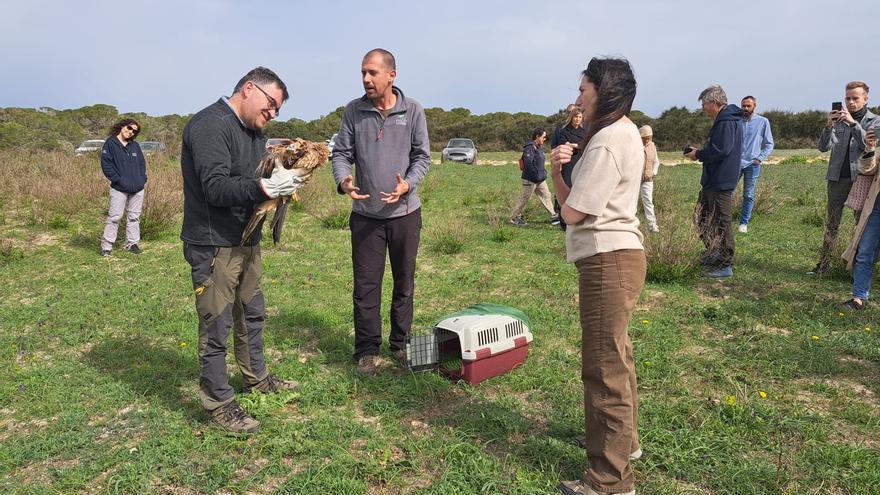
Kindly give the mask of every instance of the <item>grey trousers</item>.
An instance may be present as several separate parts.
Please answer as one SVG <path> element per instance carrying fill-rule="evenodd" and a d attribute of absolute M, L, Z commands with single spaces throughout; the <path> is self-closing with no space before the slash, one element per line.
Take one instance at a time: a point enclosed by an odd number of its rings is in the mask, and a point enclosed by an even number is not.
<path fill-rule="evenodd" d="M 853 183 L 852 178 L 827 182 L 827 195 L 826 222 L 823 237 L 823 243 L 820 251 L 819 270 L 824 271 L 829 267 L 836 245 L 839 228 L 845 203 Z M 854 212 L 855 223 L 858 223 L 861 212 Z"/>
<path fill-rule="evenodd" d="M 200 369 L 199 397 L 204 408 L 209 411 L 225 405 L 234 400 L 234 391 L 229 384 L 226 362 L 227 344 L 230 328 L 234 328 L 234 355 L 247 385 L 255 385 L 264 379 L 268 374 L 263 354 L 263 341 L 262 337 L 265 315 L 265 302 L 260 286 L 262 272 L 260 246 L 224 247 L 194 245 L 183 243 L 184 256 L 192 269 L 192 280 L 196 298 L 196 308 L 199 319 L 199 333 L 198 350 Z"/>
<path fill-rule="evenodd" d="M 126 236 L 125 249 L 140 242 L 140 230 L 139 223 L 144 197 L 144 190 L 134 193 L 126 193 L 110 188 L 108 213 L 101 241 L 101 249 L 110 251 L 117 238 L 118 229 L 123 213 L 127 211 L 126 228 Z"/>

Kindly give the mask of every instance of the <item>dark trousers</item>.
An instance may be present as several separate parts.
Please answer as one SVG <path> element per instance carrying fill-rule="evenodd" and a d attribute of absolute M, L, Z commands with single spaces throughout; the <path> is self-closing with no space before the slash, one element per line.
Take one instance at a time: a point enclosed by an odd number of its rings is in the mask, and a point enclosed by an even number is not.
<path fill-rule="evenodd" d="M 229 384 L 226 364 L 227 342 L 230 330 L 234 328 L 234 354 L 246 385 L 256 385 L 268 375 L 263 353 L 263 330 L 265 315 L 265 304 L 260 285 L 262 271 L 260 247 L 220 247 L 195 245 L 184 243 L 184 257 L 191 266 L 191 275 L 196 298 L 196 308 L 199 319 L 198 353 L 200 366 L 199 396 L 203 407 L 207 410 L 213 410 L 234 400 L 234 390 Z"/>
<path fill-rule="evenodd" d="M 731 220 L 732 210 L 732 197 L 733 191 L 712 191 L 700 190 L 696 210 L 696 222 L 699 235 L 706 248 L 704 259 L 709 266 L 728 266 L 733 264 L 734 256 L 734 239 Z"/>
<path fill-rule="evenodd" d="M 572 155 L 572 160 L 568 163 L 563 165 L 561 169 L 561 173 L 564 183 L 570 187 L 572 184 L 572 175 L 574 167 L 580 158 L 580 154 Z M 560 221 L 559 225 L 562 230 L 566 231 L 567 227 L 566 223 L 561 220 L 561 206 L 554 194 L 554 209 L 557 216 L 560 216 Z"/>
<path fill-rule="evenodd" d="M 848 178 L 835 181 L 827 181 L 827 195 L 826 222 L 823 237 L 823 242 L 820 252 L 820 259 L 818 267 L 818 271 L 824 271 L 829 267 L 836 245 L 839 228 L 845 203 L 853 183 L 852 178 Z M 859 220 L 860 212 L 854 212 L 855 221 L 857 225 Z"/>
<path fill-rule="evenodd" d="M 378 355 L 381 344 L 381 300 L 382 282 L 385 268 L 386 250 L 390 259 L 393 281 L 393 289 L 390 315 L 391 327 L 389 342 L 391 351 L 405 349 L 406 339 L 412 326 L 415 268 L 422 224 L 420 209 L 404 216 L 388 219 L 375 219 L 352 213 L 350 219 L 354 284 L 353 299 L 355 334 L 355 359 L 368 355 Z"/>
<path fill-rule="evenodd" d="M 643 250 L 619 250 L 599 254 L 576 261 L 579 274 L 579 309 L 582 334 L 582 376 L 584 395 L 588 465 L 583 479 L 596 491 L 602 493 L 618 493 L 632 490 L 635 483 L 629 455 L 640 449 L 637 427 L 638 407 L 638 394 L 632 343 L 628 333 L 629 321 L 643 286 L 646 274 L 646 258 Z"/>

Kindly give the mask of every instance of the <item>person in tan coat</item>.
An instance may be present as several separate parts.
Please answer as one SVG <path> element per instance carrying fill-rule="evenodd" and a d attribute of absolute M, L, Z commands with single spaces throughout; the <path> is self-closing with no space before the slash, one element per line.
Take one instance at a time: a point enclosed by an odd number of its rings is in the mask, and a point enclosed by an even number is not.
<path fill-rule="evenodd" d="M 640 190 L 640 197 L 649 231 L 654 233 L 659 232 L 659 228 L 656 218 L 653 201 L 653 179 L 659 171 L 660 162 L 656 147 L 652 140 L 653 135 L 652 129 L 649 125 L 645 125 L 639 128 L 639 133 L 644 146 L 645 159 L 645 163 Z"/>
<path fill-rule="evenodd" d="M 866 307 L 874 266 L 880 251 L 880 201 L 877 201 L 880 190 L 880 174 L 877 173 L 878 163 L 875 147 L 880 133 L 880 127 L 873 127 L 866 133 L 866 149 L 859 159 L 858 170 L 861 175 L 873 175 L 874 178 L 869 189 L 855 233 L 843 257 L 847 262 L 847 268 L 853 270 L 853 285 L 850 299 L 842 304 L 846 310 L 860 310 Z"/>

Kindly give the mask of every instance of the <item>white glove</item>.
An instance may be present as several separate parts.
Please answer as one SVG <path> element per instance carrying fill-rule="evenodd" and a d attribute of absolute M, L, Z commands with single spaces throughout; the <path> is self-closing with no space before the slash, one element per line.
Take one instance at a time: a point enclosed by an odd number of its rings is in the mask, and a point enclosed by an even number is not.
<path fill-rule="evenodd" d="M 279 196 L 289 196 L 295 193 L 301 186 L 305 180 L 295 175 L 292 171 L 279 166 L 273 170 L 272 175 L 268 178 L 264 178 L 260 179 L 261 186 L 265 194 L 270 198 L 275 198 Z"/>

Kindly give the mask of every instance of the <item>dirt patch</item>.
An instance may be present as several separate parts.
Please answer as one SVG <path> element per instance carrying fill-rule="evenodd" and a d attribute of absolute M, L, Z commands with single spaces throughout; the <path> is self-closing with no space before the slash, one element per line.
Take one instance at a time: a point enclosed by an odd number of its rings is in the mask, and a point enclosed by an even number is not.
<path fill-rule="evenodd" d="M 786 336 L 791 336 L 791 331 L 787 329 L 769 326 L 766 326 L 759 323 L 755 326 L 755 330 L 765 333 Z"/>
<path fill-rule="evenodd" d="M 10 473 L 10 477 L 16 477 L 23 482 L 25 486 L 32 486 L 37 484 L 50 485 L 54 476 L 49 473 L 70 468 L 80 464 L 80 459 L 65 459 L 59 456 L 47 460 L 32 463 Z"/>

